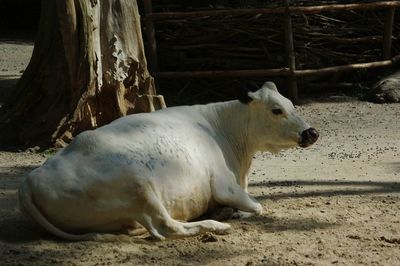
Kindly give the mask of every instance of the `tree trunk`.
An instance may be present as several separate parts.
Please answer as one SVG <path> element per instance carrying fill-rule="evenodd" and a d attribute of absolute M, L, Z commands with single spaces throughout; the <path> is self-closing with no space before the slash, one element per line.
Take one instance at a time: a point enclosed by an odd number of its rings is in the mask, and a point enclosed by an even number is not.
<path fill-rule="evenodd" d="M 162 96 L 156 96 L 154 81 L 147 70 L 141 31 L 139 14 L 136 1 L 130 0 L 42 0 L 41 16 L 39 28 L 31 61 L 17 85 L 16 91 L 8 100 L 1 110 L 0 119 L 0 146 L 18 145 L 47 147 L 53 145 L 63 146 L 81 131 L 98 127 L 127 114 L 152 111 L 165 106 Z"/>

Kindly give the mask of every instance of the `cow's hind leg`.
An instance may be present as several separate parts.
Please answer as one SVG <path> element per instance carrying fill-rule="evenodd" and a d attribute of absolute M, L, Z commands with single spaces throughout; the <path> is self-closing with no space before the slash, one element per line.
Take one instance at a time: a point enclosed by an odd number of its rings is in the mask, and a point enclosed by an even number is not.
<path fill-rule="evenodd" d="M 230 225 L 211 220 L 207 220 L 192 222 L 181 222 L 176 220 L 171 217 L 161 202 L 154 193 L 149 193 L 144 201 L 143 212 L 140 216 L 135 219 L 144 226 L 150 233 L 153 237 L 159 240 L 162 240 L 166 238 L 181 238 L 196 235 L 207 232 L 214 232 L 218 234 L 222 234 L 227 233 L 230 228 Z"/>

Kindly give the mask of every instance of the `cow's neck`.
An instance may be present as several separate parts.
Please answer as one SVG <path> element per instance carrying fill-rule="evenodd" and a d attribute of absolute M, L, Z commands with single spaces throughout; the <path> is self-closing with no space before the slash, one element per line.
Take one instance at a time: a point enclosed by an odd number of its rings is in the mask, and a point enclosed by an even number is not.
<path fill-rule="evenodd" d="M 243 187 L 247 187 L 247 173 L 251 165 L 251 161 L 255 151 L 250 145 L 248 130 L 250 115 L 248 106 L 237 101 L 230 101 L 228 102 L 212 104 L 210 109 L 212 113 L 209 121 L 216 131 L 221 141 L 221 147 L 228 165 L 236 175 L 237 183 Z"/>

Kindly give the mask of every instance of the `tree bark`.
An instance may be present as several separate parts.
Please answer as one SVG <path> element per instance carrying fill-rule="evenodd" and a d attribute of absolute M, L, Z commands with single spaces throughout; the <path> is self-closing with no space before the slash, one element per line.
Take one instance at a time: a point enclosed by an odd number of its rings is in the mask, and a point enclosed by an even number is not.
<path fill-rule="evenodd" d="M 110 122 L 119 117 L 134 113 L 151 111 L 165 106 L 162 96 L 156 96 L 154 81 L 148 72 L 142 38 L 139 14 L 136 1 L 128 0 L 42 0 L 41 16 L 39 28 L 31 61 L 20 80 L 14 93 L 0 111 L 0 145 L 4 147 L 18 145 L 28 146 L 39 145 L 44 148 L 53 145 L 62 146 L 83 130 L 92 129 Z"/>

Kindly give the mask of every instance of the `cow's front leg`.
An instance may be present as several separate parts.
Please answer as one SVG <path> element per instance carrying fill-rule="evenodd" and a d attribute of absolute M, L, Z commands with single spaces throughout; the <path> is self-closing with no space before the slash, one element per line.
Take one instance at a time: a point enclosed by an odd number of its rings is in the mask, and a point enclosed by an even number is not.
<path fill-rule="evenodd" d="M 227 176 L 218 176 L 212 177 L 211 181 L 211 187 L 213 196 L 216 201 L 220 204 L 225 206 L 229 206 L 237 209 L 241 211 L 253 213 L 258 214 L 262 214 L 262 206 L 241 187 L 235 182 L 235 178 L 231 175 Z"/>

